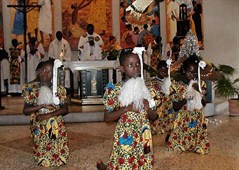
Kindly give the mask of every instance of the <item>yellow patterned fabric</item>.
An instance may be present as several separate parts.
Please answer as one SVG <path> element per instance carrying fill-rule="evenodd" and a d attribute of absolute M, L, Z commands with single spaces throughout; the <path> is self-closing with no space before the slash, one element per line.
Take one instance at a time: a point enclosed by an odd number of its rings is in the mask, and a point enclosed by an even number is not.
<path fill-rule="evenodd" d="M 179 111 L 176 119 L 174 123 L 174 128 L 169 139 L 168 147 L 173 149 L 174 150 L 183 151 L 187 151 L 196 152 L 202 154 L 208 154 L 210 149 L 210 144 L 208 138 L 207 128 L 205 122 L 204 112 L 203 109 L 196 109 L 192 111 L 187 110 L 187 106 L 185 104 Z M 183 83 L 179 83 L 180 87 L 184 88 L 184 90 L 181 90 L 186 92 L 188 85 Z M 202 88 L 203 92 L 201 92 L 205 95 L 206 90 L 206 86 L 204 82 L 202 82 Z M 183 95 L 185 93 L 176 92 Z"/>
<path fill-rule="evenodd" d="M 156 112 L 159 116 L 159 118 L 152 123 L 151 126 L 153 132 L 159 134 L 167 133 L 171 133 L 172 129 L 173 129 L 173 125 L 175 117 L 175 114 L 173 108 L 173 101 L 182 99 L 182 95 L 178 95 L 178 93 L 176 93 L 176 91 L 182 93 L 180 86 L 177 86 L 175 81 L 172 81 L 172 83 L 170 89 L 170 94 L 168 95 L 164 94 L 161 89 L 161 87 L 163 82 L 164 81 L 156 78 L 151 81 L 147 82 L 146 85 L 149 89 L 153 98 L 156 103 Z"/>
<path fill-rule="evenodd" d="M 118 121 L 115 132 L 113 142 L 113 148 L 111 152 L 108 164 L 106 169 L 117 169 L 124 170 L 128 169 L 147 170 L 153 169 L 153 156 L 152 139 L 150 126 L 147 113 L 144 111 L 140 112 L 134 112 L 130 111 L 123 114 Z M 114 111 L 120 109 L 121 105 L 118 100 L 118 96 L 123 85 L 123 81 L 115 85 L 110 83 L 106 86 L 106 90 L 103 98 L 103 102 L 106 110 L 110 111 Z"/>
<path fill-rule="evenodd" d="M 34 144 L 33 148 L 34 154 L 34 158 L 37 164 L 44 167 L 59 166 L 66 163 L 66 159 L 67 160 L 69 156 L 68 139 L 66 130 L 65 123 L 62 116 L 56 116 L 44 121 L 40 122 L 36 121 L 36 116 L 39 114 L 46 114 L 54 111 L 60 108 L 59 107 L 67 102 L 66 90 L 63 86 L 59 86 L 57 90 L 57 94 L 60 100 L 60 105 L 56 105 L 54 109 L 44 109 L 40 111 L 32 113 L 30 117 L 30 128 Z M 23 86 L 22 96 L 25 102 L 30 105 L 36 106 L 38 102 L 39 91 L 40 89 L 39 83 L 34 82 L 32 83 L 28 83 Z"/>
<path fill-rule="evenodd" d="M 21 49 L 12 47 L 12 48 L 9 49 L 10 55 L 10 84 L 20 84 L 20 74 L 21 72 L 20 67 L 20 63 L 18 58 L 20 57 L 21 53 Z"/>

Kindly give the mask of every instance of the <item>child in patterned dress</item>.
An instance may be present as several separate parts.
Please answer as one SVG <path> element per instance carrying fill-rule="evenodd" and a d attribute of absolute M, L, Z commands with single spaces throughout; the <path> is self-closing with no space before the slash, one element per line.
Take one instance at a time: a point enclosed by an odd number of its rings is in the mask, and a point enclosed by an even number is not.
<path fill-rule="evenodd" d="M 33 81 L 28 83 L 23 86 L 22 95 L 24 100 L 24 104 L 23 113 L 26 115 L 30 115 L 30 128 L 33 140 L 33 145 L 34 159 L 37 165 L 47 167 L 58 166 L 66 164 L 69 154 L 68 139 L 65 124 L 63 117 L 65 115 L 68 113 L 68 106 L 67 102 L 66 89 L 62 86 L 57 86 L 57 95 L 61 103 L 57 104 L 53 103 L 52 85 L 51 81 L 53 76 L 53 61 L 44 61 L 39 67 L 38 74 L 39 80 Z"/>
<path fill-rule="evenodd" d="M 169 71 L 169 67 L 165 60 L 160 60 L 158 63 L 157 68 L 158 72 L 158 76 L 153 79 L 152 81 L 147 82 L 147 86 L 148 86 L 152 95 L 153 96 L 156 103 L 156 113 L 158 114 L 159 118 L 151 124 L 152 131 L 157 134 L 162 134 L 166 133 L 167 134 L 164 142 L 168 142 L 169 137 L 173 128 L 174 118 L 173 104 L 173 100 L 177 99 L 177 93 L 175 93 L 175 89 L 174 88 L 175 84 L 173 83 L 172 82 L 170 86 L 168 86 L 169 90 L 169 94 L 165 91 L 163 87 L 168 78 L 170 79 L 168 72 Z"/>
<path fill-rule="evenodd" d="M 153 120 L 157 118 L 157 114 L 153 110 L 149 108 L 149 104 L 150 104 L 147 100 L 143 100 L 143 110 L 136 109 L 134 104 L 130 104 L 127 106 L 122 106 L 124 101 L 120 102 L 120 97 L 123 92 L 124 88 L 126 88 L 126 84 L 134 79 L 140 78 L 139 77 L 141 73 L 141 66 L 140 57 L 136 54 L 132 53 L 132 49 L 123 49 L 121 53 L 119 58 L 121 71 L 125 74 L 125 80 L 114 85 L 115 84 L 110 83 L 106 86 L 106 90 L 104 95 L 103 100 L 105 107 L 105 114 L 104 118 L 106 122 L 110 122 L 118 120 L 114 136 L 113 144 L 113 148 L 111 152 L 108 164 L 106 166 L 100 159 L 97 163 L 97 168 L 101 170 L 112 169 L 146 169 L 148 170 L 153 169 L 153 156 L 152 139 L 150 126 L 149 119 Z M 129 92 L 128 98 L 133 97 L 129 94 L 135 91 L 139 96 L 144 90 L 143 88 L 139 89 L 139 88 L 135 86 Z M 148 90 L 145 85 L 143 86 Z M 148 91 L 148 92 L 150 96 L 150 92 Z"/>
<path fill-rule="evenodd" d="M 206 91 L 205 84 L 199 81 L 199 84 L 193 80 L 197 79 L 200 80 L 198 73 L 200 73 L 200 67 L 201 62 L 197 55 L 191 55 L 183 64 L 182 69 L 182 73 L 184 77 L 185 81 L 179 83 L 180 87 L 178 88 L 177 93 L 181 95 L 182 99 L 173 101 L 173 107 L 175 111 L 179 111 L 177 117 L 174 123 L 174 128 L 170 136 L 168 144 L 169 149 L 173 149 L 175 151 L 180 153 L 184 151 L 189 151 L 198 153 L 203 154 L 208 154 L 210 146 L 208 138 L 207 128 L 204 115 L 203 107 L 206 103 L 205 96 Z M 202 83 L 202 88 L 200 87 Z"/>

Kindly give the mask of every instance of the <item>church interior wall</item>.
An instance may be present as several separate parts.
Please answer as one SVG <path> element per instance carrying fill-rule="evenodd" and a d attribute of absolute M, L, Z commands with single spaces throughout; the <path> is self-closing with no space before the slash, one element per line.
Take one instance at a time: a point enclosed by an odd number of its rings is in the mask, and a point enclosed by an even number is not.
<path fill-rule="evenodd" d="M 204 27 L 203 25 L 204 33 L 204 50 L 201 50 L 201 56 L 206 60 L 215 64 L 215 65 L 222 64 L 227 64 L 232 66 L 238 69 L 239 63 L 239 31 L 238 33 L 239 27 L 239 10 L 238 12 L 239 4 L 239 0 L 230 0 L 226 1 L 222 0 L 204 0 L 203 3 Z M 166 26 L 165 28 L 166 20 L 166 16 L 165 1 L 160 4 L 161 33 L 162 39 L 163 44 L 166 44 Z"/>
<path fill-rule="evenodd" d="M 228 64 L 237 67 L 239 64 L 239 31 L 239 13 L 238 9 L 239 5 L 239 0 L 226 0 L 228 1 L 220 0 L 203 0 L 204 18 L 204 39 L 205 49 L 201 51 L 202 57 L 211 62 L 215 64 Z M 9 21 L 10 19 L 10 9 L 5 7 L 9 4 L 9 0 L 2 0 L 3 13 L 3 17 L 4 39 L 5 48 L 8 49 L 11 45 L 11 39 L 8 37 L 11 37 L 11 25 Z M 113 19 L 112 23 L 113 29 L 113 33 L 119 41 L 119 7 L 118 5 L 120 0 L 112 0 L 112 7 Z M 62 30 L 62 22 L 61 3 L 59 3 L 59 0 L 54 0 L 54 33 L 59 30 Z M 160 4 L 160 12 L 161 28 L 162 43 L 166 45 L 166 20 L 165 1 Z M 73 51 L 73 55 L 72 60 L 78 60 L 77 51 Z"/>
<path fill-rule="evenodd" d="M 218 64 L 227 64 L 232 66 L 238 69 L 239 63 L 239 31 L 238 33 L 239 27 L 239 0 L 226 0 L 228 1 L 220 0 L 205 0 L 203 6 L 204 4 L 204 26 L 205 36 L 204 34 L 205 40 L 205 50 L 202 51 L 201 55 L 217 65 Z"/>

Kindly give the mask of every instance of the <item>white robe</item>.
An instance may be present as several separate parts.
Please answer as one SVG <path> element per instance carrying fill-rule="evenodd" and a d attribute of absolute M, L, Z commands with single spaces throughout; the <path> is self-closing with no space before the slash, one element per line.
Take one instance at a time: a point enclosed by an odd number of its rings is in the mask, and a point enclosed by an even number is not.
<path fill-rule="evenodd" d="M 49 47 L 48 56 L 55 59 L 60 59 L 61 61 L 65 60 L 66 61 L 71 61 L 72 54 L 70 46 L 68 42 L 63 38 L 62 39 L 60 42 L 58 39 L 56 39 L 51 42 Z M 62 52 L 62 56 L 61 54 Z"/>
<path fill-rule="evenodd" d="M 8 79 L 9 81 L 10 77 L 10 63 L 8 59 L 3 59 L 1 62 L 1 92 L 5 92 L 6 88 L 5 90 L 4 81 L 6 79 Z"/>
<path fill-rule="evenodd" d="M 102 53 L 101 46 L 103 45 L 103 41 L 100 35 L 93 33 L 93 35 L 89 35 L 88 32 L 86 37 L 81 36 L 78 45 L 78 49 L 80 52 L 79 56 L 80 60 L 84 61 L 89 60 L 93 61 L 94 60 L 101 60 L 102 58 L 102 56 L 101 51 Z M 89 43 L 89 39 L 93 37 L 95 45 L 94 46 L 90 46 Z M 97 42 L 96 40 L 98 36 L 99 40 Z"/>
<path fill-rule="evenodd" d="M 39 30 L 47 34 L 52 34 L 52 17 L 51 4 L 51 0 L 38 0 L 38 5 L 40 5 L 41 6 L 39 14 L 39 18 L 38 23 Z"/>
<path fill-rule="evenodd" d="M 3 59 L 1 63 L 1 90 L 2 92 L 6 92 L 6 87 L 4 85 L 4 80 L 7 79 L 8 79 L 8 92 L 11 93 L 21 93 L 22 91 L 22 87 L 25 83 L 25 64 L 26 63 L 22 62 L 22 57 L 24 57 L 24 52 L 25 51 L 21 50 L 21 58 L 19 55 L 20 69 L 20 84 L 10 84 L 10 63 L 8 59 Z"/>
<path fill-rule="evenodd" d="M 37 47 L 37 51 L 38 50 L 34 55 L 30 54 L 30 48 L 28 43 L 27 48 L 27 61 L 28 59 L 27 68 L 27 80 L 28 82 L 34 80 L 36 77 L 36 70 L 37 66 L 40 62 L 41 61 L 43 60 L 45 53 L 44 54 L 44 49 L 41 43 L 39 43 Z"/>
<path fill-rule="evenodd" d="M 53 40 L 50 44 L 48 54 L 48 56 L 55 59 L 60 59 L 63 63 L 63 60 L 67 61 L 71 61 L 72 54 L 70 46 L 68 42 L 63 38 L 62 39 L 60 42 L 58 39 Z M 65 86 L 66 88 L 70 88 L 70 70 L 65 70 Z"/>

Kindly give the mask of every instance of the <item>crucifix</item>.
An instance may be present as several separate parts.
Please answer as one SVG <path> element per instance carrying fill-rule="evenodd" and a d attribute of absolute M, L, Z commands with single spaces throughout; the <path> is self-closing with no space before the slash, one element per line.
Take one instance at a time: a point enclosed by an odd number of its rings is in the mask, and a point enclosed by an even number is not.
<path fill-rule="evenodd" d="M 7 5 L 7 7 L 14 8 L 20 12 L 24 13 L 23 14 L 24 20 L 24 48 L 25 54 L 24 58 L 25 64 L 25 83 L 27 83 L 27 67 L 28 63 L 27 58 L 27 48 L 26 50 L 27 42 L 26 38 L 27 24 L 27 13 L 37 7 L 39 8 L 41 7 L 40 5 L 28 4 L 28 1 L 26 4 L 26 0 L 18 0 L 19 3 L 16 5 Z"/>

